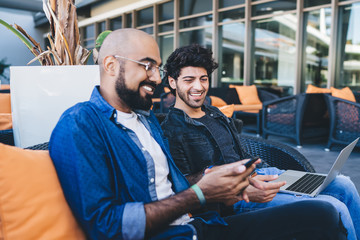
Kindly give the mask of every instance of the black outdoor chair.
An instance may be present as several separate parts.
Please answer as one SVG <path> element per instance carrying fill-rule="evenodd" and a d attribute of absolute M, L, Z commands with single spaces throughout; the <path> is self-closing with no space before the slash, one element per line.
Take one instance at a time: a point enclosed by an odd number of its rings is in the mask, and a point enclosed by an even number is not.
<path fill-rule="evenodd" d="M 291 96 L 285 97 L 263 103 L 262 117 L 263 129 L 262 127 L 263 132 L 262 136 L 266 139 L 270 135 L 285 136 L 294 139 L 299 147 L 301 147 L 304 138 L 324 137 L 328 135 L 329 118 L 327 116 L 328 107 L 325 98 L 325 94 L 308 94 L 304 93 Z"/>
<path fill-rule="evenodd" d="M 9 129 L 5 130 L 0 130 L 0 143 L 1 143 L 14 146 L 14 142 L 13 131 L 12 129 Z"/>
<path fill-rule="evenodd" d="M 38 144 L 31 146 L 30 146 L 24 149 L 39 150 L 48 150 L 48 146 L 49 142 L 43 142 L 45 143 Z"/>
<path fill-rule="evenodd" d="M 253 156 L 258 156 L 265 161 L 271 166 L 286 170 L 288 169 L 295 170 L 310 172 L 315 172 L 315 170 L 309 161 L 299 152 L 295 149 L 287 145 L 274 141 L 263 139 L 256 137 L 240 134 L 240 141 L 242 146 L 247 152 Z"/>
<path fill-rule="evenodd" d="M 331 146 L 334 144 L 338 144 L 347 145 L 358 137 L 360 137 L 360 102 L 357 103 L 339 98 L 333 97 L 327 94 L 328 105 L 329 103 L 330 125 L 330 131 L 327 146 L 325 150 L 330 151 Z M 360 143 L 357 143 L 357 146 L 360 146 Z"/>

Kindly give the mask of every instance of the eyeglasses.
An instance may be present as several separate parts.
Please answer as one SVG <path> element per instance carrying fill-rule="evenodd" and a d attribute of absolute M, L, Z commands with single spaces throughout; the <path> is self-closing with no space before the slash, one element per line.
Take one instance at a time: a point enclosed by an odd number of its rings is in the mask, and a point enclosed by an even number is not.
<path fill-rule="evenodd" d="M 128 60 L 139 64 L 144 66 L 148 77 L 150 77 L 154 76 L 157 72 L 158 70 L 161 79 L 165 76 L 166 72 L 167 71 L 160 67 L 155 65 L 154 63 L 150 62 L 145 63 L 131 59 L 126 57 L 115 55 L 112 57 L 119 58 L 120 58 Z"/>

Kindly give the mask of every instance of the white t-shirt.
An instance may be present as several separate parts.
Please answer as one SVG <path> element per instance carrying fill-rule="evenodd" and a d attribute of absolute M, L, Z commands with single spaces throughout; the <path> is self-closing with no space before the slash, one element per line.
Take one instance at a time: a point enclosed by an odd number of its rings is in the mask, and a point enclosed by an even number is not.
<path fill-rule="evenodd" d="M 117 122 L 130 129 L 135 132 L 142 146 L 147 150 L 154 161 L 155 169 L 155 186 L 158 199 L 159 200 L 165 199 L 175 194 L 172 189 L 172 184 L 168 178 L 169 173 L 169 169 L 166 157 L 160 146 L 152 136 L 134 112 L 128 113 L 117 111 Z M 186 214 L 174 221 L 171 225 L 177 225 L 184 224 L 190 221 L 190 217 Z"/>

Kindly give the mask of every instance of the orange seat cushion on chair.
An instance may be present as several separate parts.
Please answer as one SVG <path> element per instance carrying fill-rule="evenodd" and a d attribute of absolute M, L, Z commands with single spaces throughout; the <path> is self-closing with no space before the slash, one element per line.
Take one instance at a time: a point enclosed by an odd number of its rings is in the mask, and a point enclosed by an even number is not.
<path fill-rule="evenodd" d="M 211 105 L 219 108 L 220 107 L 227 105 L 227 104 L 224 100 L 219 97 L 213 96 L 209 96 L 211 100 Z"/>
<path fill-rule="evenodd" d="M 0 130 L 3 130 L 12 129 L 12 115 L 9 113 L 0 113 Z"/>
<path fill-rule="evenodd" d="M 10 93 L 0 93 L 0 113 L 11 113 L 11 106 L 10 97 Z"/>
<path fill-rule="evenodd" d="M 65 199 L 52 162 L 49 155 L 48 151 L 34 150 L 25 150 L 17 147 L 0 144 L 0 225 L 1 229 L 0 238 L 6 240 L 25 239 L 29 240 L 70 239 L 75 240 L 86 239 L 84 234 L 77 223 Z"/>
<path fill-rule="evenodd" d="M 353 93 L 349 87 L 346 87 L 342 89 L 337 89 L 333 87 L 331 87 L 331 93 L 333 97 L 335 97 L 343 99 L 354 102 L 356 102 L 356 101 L 355 97 Z"/>
<path fill-rule="evenodd" d="M 316 87 L 316 86 L 309 84 L 307 87 L 306 93 L 331 93 L 331 89 L 325 88 Z"/>
<path fill-rule="evenodd" d="M 255 85 L 247 86 L 241 86 L 233 85 L 229 85 L 230 88 L 235 88 L 238 94 L 239 98 L 240 101 L 242 105 L 257 104 L 261 104 L 261 102 L 258 95 L 257 89 Z"/>
<path fill-rule="evenodd" d="M 234 104 L 230 104 L 232 105 L 227 105 L 219 107 L 219 109 L 226 117 L 231 118 L 233 116 L 234 110 Z"/>
<path fill-rule="evenodd" d="M 8 84 L 1 84 L 0 87 L 1 90 L 10 89 L 10 85 Z"/>
<path fill-rule="evenodd" d="M 247 105 L 239 104 L 235 104 L 234 107 L 234 111 L 240 111 L 252 113 L 258 113 L 262 108 L 262 104 L 255 104 Z"/>

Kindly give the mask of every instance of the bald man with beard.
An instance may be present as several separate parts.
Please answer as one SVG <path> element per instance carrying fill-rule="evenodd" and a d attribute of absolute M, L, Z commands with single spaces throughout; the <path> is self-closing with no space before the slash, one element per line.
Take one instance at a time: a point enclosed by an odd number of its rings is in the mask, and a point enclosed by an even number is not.
<path fill-rule="evenodd" d="M 243 164 L 246 160 L 212 169 L 199 181 L 190 187 L 186 179 L 175 165 L 169 153 L 169 148 L 154 114 L 149 110 L 152 104 L 151 98 L 157 85 L 161 83 L 161 62 L 158 45 L 152 37 L 141 31 L 133 29 L 121 29 L 108 34 L 99 52 L 100 86 L 95 87 L 89 101 L 77 104 L 63 113 L 51 136 L 49 150 L 67 201 L 75 216 L 89 239 L 264 239 L 264 237 L 275 239 L 326 239 L 346 239 L 338 224 L 339 218 L 334 209 L 326 203 L 320 202 L 311 204 L 305 203 L 294 204 L 272 209 L 222 218 L 214 212 L 203 212 L 200 217 L 189 214 L 195 210 L 199 212 L 204 204 L 220 202 L 229 206 L 242 199 L 248 202 L 248 196 L 242 191 L 250 184 L 257 184 L 248 177 L 255 167 L 255 163 L 246 169 Z M 290 216 L 309 213 L 310 223 L 303 223 Z M 324 222 L 326 228 L 317 224 L 318 220 Z M 266 229 L 261 227 L 266 222 Z M 277 222 L 272 221 L 275 217 Z M 284 225 L 287 230 L 283 231 Z"/>

